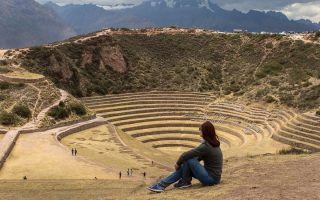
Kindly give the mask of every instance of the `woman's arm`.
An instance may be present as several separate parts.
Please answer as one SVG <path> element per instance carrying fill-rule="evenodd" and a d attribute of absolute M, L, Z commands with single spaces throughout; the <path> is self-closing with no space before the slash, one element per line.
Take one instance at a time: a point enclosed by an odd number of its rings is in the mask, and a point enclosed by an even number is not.
<path fill-rule="evenodd" d="M 196 157 L 201 158 L 206 153 L 207 149 L 206 145 L 203 142 L 201 145 L 189 151 L 183 153 L 179 158 L 176 163 L 179 166 L 183 163 L 188 160 Z"/>

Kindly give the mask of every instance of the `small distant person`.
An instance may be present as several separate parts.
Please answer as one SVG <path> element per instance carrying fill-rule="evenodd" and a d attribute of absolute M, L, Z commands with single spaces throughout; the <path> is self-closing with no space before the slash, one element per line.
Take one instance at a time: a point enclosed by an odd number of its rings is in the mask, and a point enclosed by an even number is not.
<path fill-rule="evenodd" d="M 119 174 L 119 178 L 121 181 L 122 174 L 120 170 Z"/>
<path fill-rule="evenodd" d="M 94 177 L 95 180 L 97 180 L 97 177 Z"/>
<path fill-rule="evenodd" d="M 146 179 L 146 172 L 143 172 L 144 179 Z"/>
<path fill-rule="evenodd" d="M 75 157 L 77 154 L 77 149 L 75 147 L 74 152 Z"/>
<path fill-rule="evenodd" d="M 152 161 L 151 165 L 152 163 L 152 167 L 154 165 L 154 161 Z"/>
<path fill-rule="evenodd" d="M 130 170 L 128 168 L 127 172 L 127 176 L 130 176 Z"/>
<path fill-rule="evenodd" d="M 27 177 L 25 176 L 24 175 L 23 180 L 27 180 Z"/>
<path fill-rule="evenodd" d="M 74 149 L 72 147 L 71 153 L 72 151 L 72 157 L 74 154 Z"/>

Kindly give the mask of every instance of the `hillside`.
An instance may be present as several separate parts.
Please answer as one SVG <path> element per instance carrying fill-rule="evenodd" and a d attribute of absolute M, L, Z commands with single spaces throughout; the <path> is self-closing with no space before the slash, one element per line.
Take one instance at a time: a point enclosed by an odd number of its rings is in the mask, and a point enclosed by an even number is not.
<path fill-rule="evenodd" d="M 66 25 L 55 13 L 43 6 L 36 2 L 32 0 L 2 0 L 0 6 L 0 47 L 5 48 L 9 48 L 22 47 L 36 45 L 65 39 L 74 35 L 73 30 Z"/>
<path fill-rule="evenodd" d="M 108 30 L 74 38 L 66 41 L 48 46 L 36 47 L 21 52 L 18 60 L 31 71 L 41 73 L 48 77 L 60 87 L 79 97 L 100 94 L 131 92 L 157 89 L 164 90 L 195 91 L 209 91 L 218 95 L 245 99 L 251 101 L 259 101 L 282 104 L 302 109 L 318 108 L 320 104 L 319 96 L 320 90 L 319 80 L 320 76 L 320 57 L 319 44 L 316 40 L 315 35 L 297 36 L 264 35 L 246 34 L 224 34 L 191 30 L 157 29 L 131 31 L 126 29 L 120 30 Z M 6 56 L 14 53 L 9 51 Z"/>

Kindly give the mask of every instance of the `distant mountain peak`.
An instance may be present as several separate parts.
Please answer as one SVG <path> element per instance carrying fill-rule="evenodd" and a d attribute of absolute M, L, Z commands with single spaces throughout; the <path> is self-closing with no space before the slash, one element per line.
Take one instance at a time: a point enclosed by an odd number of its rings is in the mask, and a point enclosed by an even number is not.
<path fill-rule="evenodd" d="M 214 9 L 214 8 L 218 7 L 211 1 L 213 0 L 151 0 L 150 2 L 153 7 L 161 5 L 164 5 L 168 7 L 169 8 L 179 8 L 188 7 L 201 8 L 205 8 L 211 11 L 211 12 L 215 12 Z"/>

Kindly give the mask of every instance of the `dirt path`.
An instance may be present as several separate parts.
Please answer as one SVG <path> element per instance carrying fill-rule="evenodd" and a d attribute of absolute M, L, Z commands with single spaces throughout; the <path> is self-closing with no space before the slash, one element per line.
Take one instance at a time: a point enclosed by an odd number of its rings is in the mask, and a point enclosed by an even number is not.
<path fill-rule="evenodd" d="M 32 121 L 34 121 L 36 117 L 35 115 L 37 106 L 38 106 L 39 102 L 41 98 L 41 90 L 37 87 L 32 84 L 28 84 L 28 85 L 36 90 L 37 90 L 38 94 L 37 95 L 37 99 L 34 105 L 34 107 L 32 111 Z"/>
<path fill-rule="evenodd" d="M 56 102 L 49 106 L 41 110 L 39 114 L 37 116 L 33 116 L 33 120 L 32 120 L 22 127 L 22 129 L 30 129 L 37 128 L 41 121 L 42 120 L 45 118 L 47 112 L 53 107 L 59 104 L 61 100 L 62 101 L 65 101 L 67 99 L 68 93 L 62 90 L 60 90 L 61 95 L 59 100 L 56 101 Z M 37 102 L 39 100 L 38 98 Z M 36 106 L 35 107 L 36 109 Z"/>

